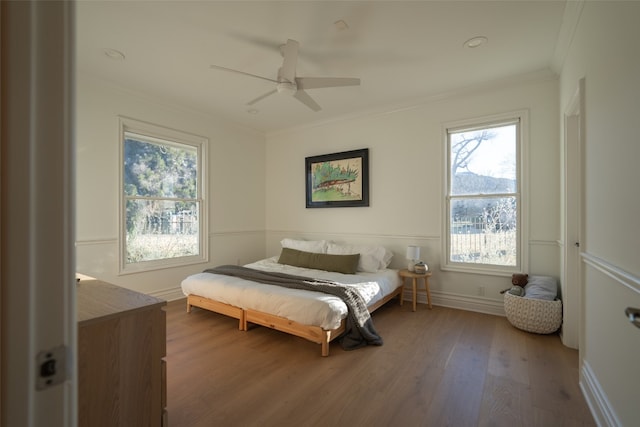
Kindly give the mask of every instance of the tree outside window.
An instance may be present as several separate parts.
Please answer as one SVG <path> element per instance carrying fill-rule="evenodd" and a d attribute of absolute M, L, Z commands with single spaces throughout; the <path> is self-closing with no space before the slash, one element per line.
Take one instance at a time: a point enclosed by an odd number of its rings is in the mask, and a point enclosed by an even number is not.
<path fill-rule="evenodd" d="M 172 265 L 202 261 L 206 253 L 201 223 L 203 207 L 201 192 L 201 144 L 181 141 L 175 138 L 165 137 L 124 126 L 122 136 L 122 233 L 123 237 L 121 258 L 124 272 L 135 266 L 135 271 L 166 267 L 168 261 Z"/>
<path fill-rule="evenodd" d="M 479 267 L 516 270 L 520 268 L 520 236 L 521 232 L 520 217 L 520 186 L 518 174 L 519 127 L 520 120 L 511 120 L 479 126 L 451 129 L 447 131 L 448 158 L 447 231 L 447 254 L 446 265 L 462 267 L 466 265 Z"/>

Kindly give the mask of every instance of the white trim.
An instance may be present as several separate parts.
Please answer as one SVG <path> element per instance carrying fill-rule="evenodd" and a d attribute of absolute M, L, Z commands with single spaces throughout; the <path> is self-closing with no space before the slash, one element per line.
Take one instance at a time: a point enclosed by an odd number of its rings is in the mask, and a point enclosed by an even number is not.
<path fill-rule="evenodd" d="M 78 80 L 83 80 L 106 87 L 113 91 L 117 91 L 127 96 L 131 96 L 159 106 L 163 109 L 178 113 L 192 116 L 196 115 L 201 117 L 206 121 L 224 122 L 224 126 L 230 126 L 241 132 L 246 132 L 258 137 L 264 137 L 264 131 L 236 121 L 233 118 L 224 116 L 224 111 L 218 111 L 215 115 L 208 111 L 202 110 L 184 105 L 175 103 L 175 99 L 167 100 L 144 91 L 140 91 L 114 83 L 114 82 L 95 75 L 91 75 L 84 73 L 78 76 Z"/>
<path fill-rule="evenodd" d="M 75 56 L 75 2 L 3 1 L 1 5 L 2 23 L 2 78 L 0 90 L 2 94 L 2 168 L 3 190 L 11 183 L 11 191 L 2 191 L 1 199 L 2 249 L 0 253 L 0 265 L 2 328 L 0 377 L 2 392 L 0 398 L 1 422 L 3 426 L 77 426 L 77 335 L 74 234 L 75 214 Z M 48 385 L 42 378 L 39 358 L 56 360 L 57 375 L 48 378 L 53 381 Z"/>
<path fill-rule="evenodd" d="M 461 96 L 480 95 L 486 93 L 492 93 L 498 90 L 552 80 L 558 80 L 558 75 L 547 67 L 533 72 L 498 79 L 491 81 L 426 96 L 412 102 L 404 102 L 393 105 L 387 105 L 340 116 L 335 118 L 320 120 L 312 123 L 280 129 L 264 131 L 265 137 L 270 138 L 302 131 L 332 124 L 338 124 L 346 121 L 357 120 L 364 118 L 377 118 L 422 108 L 427 105 Z"/>
<path fill-rule="evenodd" d="M 570 1 L 566 1 L 561 27 L 557 38 L 554 52 L 551 64 L 554 72 L 560 74 L 567 56 L 575 34 L 585 2 L 585 0 L 574 0 Z"/>
<path fill-rule="evenodd" d="M 579 384 L 592 415 L 598 426 L 623 427 L 617 416 L 604 391 L 600 385 L 595 375 L 588 362 L 584 361 L 582 365 L 581 374 L 581 379 Z"/>
<path fill-rule="evenodd" d="M 279 235 L 284 237 L 309 236 L 310 238 L 317 239 L 338 238 L 346 240 L 350 238 L 355 239 L 378 239 L 413 240 L 440 240 L 440 236 L 415 235 L 383 234 L 358 233 L 348 232 L 343 233 L 321 232 L 313 232 L 301 230 L 267 230 L 265 235 L 270 236 Z"/>
<path fill-rule="evenodd" d="M 103 238 L 97 239 L 77 240 L 75 243 L 76 247 L 81 246 L 93 246 L 98 245 L 115 244 L 119 243 L 118 242 L 117 236 L 116 238 Z"/>
<path fill-rule="evenodd" d="M 94 245 L 115 244 L 119 243 L 117 237 L 98 237 L 100 238 L 76 240 L 76 246 L 90 246 Z M 263 234 L 266 232 L 263 230 L 232 230 L 234 231 L 214 232 L 209 232 L 208 237 L 224 236 L 241 235 L 248 235 Z"/>
<path fill-rule="evenodd" d="M 633 275 L 610 263 L 603 259 L 590 254 L 583 252 L 581 256 L 585 263 L 606 275 L 631 290 L 640 294 L 640 278 Z"/>
<path fill-rule="evenodd" d="M 561 265 L 561 287 L 564 301 L 563 308 L 563 325 L 561 336 L 563 342 L 566 346 L 580 350 L 585 342 L 583 325 L 585 324 L 584 303 L 582 288 L 582 266 L 580 260 L 580 249 L 574 245 L 586 242 L 584 227 L 584 178 L 583 174 L 584 166 L 583 162 L 585 121 L 584 100 L 585 79 L 581 78 L 578 83 L 576 91 L 563 112 L 562 154 L 561 205 L 561 230 L 562 248 L 560 261 Z M 584 355 L 582 350 L 579 355 L 580 364 Z"/>
<path fill-rule="evenodd" d="M 443 188 L 442 219 L 441 228 L 442 232 L 440 260 L 441 269 L 445 271 L 467 272 L 477 274 L 502 275 L 528 271 L 529 263 L 529 210 L 529 169 L 528 165 L 529 151 L 529 109 L 523 109 L 504 113 L 465 119 L 442 123 L 441 128 L 442 140 L 445 145 L 442 162 L 445 175 L 443 179 Z M 517 182 L 518 188 L 515 195 L 518 204 L 519 230 L 518 242 L 519 252 L 518 264 L 514 267 L 491 266 L 486 264 L 473 264 L 451 263 L 448 258 L 450 239 L 450 235 L 448 231 L 450 198 L 449 193 L 450 178 L 449 145 L 449 138 L 450 130 L 457 130 L 469 127 L 478 128 L 493 126 L 503 123 L 518 123 L 517 166 Z M 490 193 L 487 197 L 493 196 Z"/>
<path fill-rule="evenodd" d="M 186 298 L 182 291 L 181 287 L 174 287 L 147 293 L 148 295 L 168 301 L 173 301 Z"/>
<path fill-rule="evenodd" d="M 445 292 L 435 290 L 431 290 L 432 305 L 445 307 L 505 317 L 504 304 L 502 300 L 498 300 L 477 296 L 471 296 Z M 403 301 L 412 301 L 412 290 L 411 286 L 405 285 L 403 296 Z M 417 303 L 427 305 L 426 292 L 418 290 L 417 295 Z"/>
<path fill-rule="evenodd" d="M 120 139 L 124 131 L 135 134 L 139 134 L 144 137 L 147 136 L 160 140 L 167 140 L 176 141 L 183 144 L 197 147 L 204 143 L 208 143 L 208 138 L 192 133 L 140 120 L 125 116 L 118 116 L 120 128 Z M 158 144 L 158 141 L 153 142 Z"/>
<path fill-rule="evenodd" d="M 119 168 L 119 239 L 118 274 L 122 275 L 209 262 L 208 222 L 208 196 L 207 192 L 208 174 L 208 138 L 191 133 L 123 116 L 118 116 Z M 199 255 L 140 262 L 131 264 L 125 263 L 126 251 L 126 231 L 125 206 L 127 198 L 124 193 L 123 171 L 124 155 L 124 141 L 126 133 L 137 134 L 152 143 L 157 143 L 154 139 L 167 140 L 173 146 L 178 147 L 182 144 L 195 148 L 197 152 L 197 192 L 195 200 L 199 205 L 198 220 L 198 238 L 200 251 Z"/>
<path fill-rule="evenodd" d="M 211 237 L 223 237 L 227 236 L 248 235 L 262 235 L 266 234 L 264 230 L 231 230 L 229 231 L 216 232 L 212 232 L 208 235 Z"/>
<path fill-rule="evenodd" d="M 529 240 L 528 242 L 529 246 L 550 246 L 559 247 L 561 246 L 561 242 L 557 240 L 552 241 L 550 240 Z"/>

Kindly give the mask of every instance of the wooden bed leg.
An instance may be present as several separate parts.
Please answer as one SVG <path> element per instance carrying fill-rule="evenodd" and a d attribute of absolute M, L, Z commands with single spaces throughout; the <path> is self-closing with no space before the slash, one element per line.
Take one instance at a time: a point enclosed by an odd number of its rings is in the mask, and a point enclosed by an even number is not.
<path fill-rule="evenodd" d="M 192 305 L 187 302 L 187 313 L 191 313 Z"/>
<path fill-rule="evenodd" d="M 323 357 L 329 357 L 329 353 L 330 331 L 325 331 L 322 342 L 321 343 L 321 353 Z"/>
<path fill-rule="evenodd" d="M 242 331 L 247 331 L 247 327 L 246 312 L 243 310 L 241 313 L 239 320 L 239 329 Z"/>

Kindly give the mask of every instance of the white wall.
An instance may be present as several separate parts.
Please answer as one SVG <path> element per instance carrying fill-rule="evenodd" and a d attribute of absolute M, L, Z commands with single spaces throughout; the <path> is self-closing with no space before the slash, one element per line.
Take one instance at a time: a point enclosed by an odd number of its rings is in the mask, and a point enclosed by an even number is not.
<path fill-rule="evenodd" d="M 326 238 L 352 242 L 383 244 L 396 252 L 392 266 L 403 266 L 406 244 L 416 244 L 422 247 L 422 255 L 432 270 L 432 291 L 435 303 L 503 314 L 501 290 L 510 286 L 510 278 L 439 271 L 441 247 L 444 159 L 443 123 L 527 109 L 530 123 L 528 167 L 531 171 L 529 198 L 530 240 L 529 273 L 559 275 L 559 176 L 558 99 L 557 78 L 541 73 L 515 83 L 497 84 L 461 94 L 453 94 L 426 101 L 414 107 L 382 114 L 375 114 L 267 135 L 266 172 L 267 191 L 266 208 L 267 256 L 279 253 L 279 240 L 284 237 Z M 370 207 L 321 209 L 305 209 L 305 186 L 304 157 L 369 147 L 370 165 Z M 484 297 L 479 296 L 479 286 L 484 286 Z"/>
<path fill-rule="evenodd" d="M 210 116 L 164 104 L 146 96 L 128 91 L 101 80 L 79 75 L 77 82 L 77 217 L 77 271 L 132 289 L 167 298 L 175 297 L 180 281 L 190 273 L 202 271 L 205 264 L 118 276 L 118 256 L 119 150 L 118 115 L 125 116 L 209 138 L 208 180 L 210 265 L 245 263 L 261 258 L 264 253 L 264 232 L 265 200 L 264 189 L 265 159 L 264 136 L 260 133 L 227 123 Z"/>
<path fill-rule="evenodd" d="M 638 195 L 640 147 L 638 125 L 640 114 L 640 60 L 637 43 L 640 38 L 640 2 L 585 2 L 572 43 L 562 69 L 560 81 L 560 104 L 564 109 L 575 92 L 580 78 L 585 77 L 586 123 L 585 140 L 585 230 L 582 245 L 584 264 L 583 291 L 585 299 L 584 346 L 581 350 L 583 361 L 581 381 L 594 412 L 601 425 L 636 425 L 638 421 L 637 388 L 640 383 L 640 370 L 637 363 L 640 352 L 640 330 L 633 327 L 623 314 L 627 306 L 640 307 L 640 228 L 637 223 L 640 216 L 640 202 Z"/>

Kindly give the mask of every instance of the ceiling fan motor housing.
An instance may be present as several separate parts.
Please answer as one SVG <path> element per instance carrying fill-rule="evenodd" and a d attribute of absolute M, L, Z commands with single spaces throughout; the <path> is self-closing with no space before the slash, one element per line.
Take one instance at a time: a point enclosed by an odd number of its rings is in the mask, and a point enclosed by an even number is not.
<path fill-rule="evenodd" d="M 281 67 L 278 69 L 277 80 L 229 68 L 211 64 L 211 68 L 242 74 L 251 77 L 276 83 L 276 88 L 248 102 L 247 105 L 252 105 L 261 100 L 275 93 L 286 94 L 293 97 L 315 112 L 320 111 L 321 107 L 314 100 L 306 91 L 306 89 L 313 89 L 346 86 L 356 86 L 360 85 L 360 79 L 356 78 L 326 77 L 296 77 L 296 71 L 299 43 L 294 40 L 288 39 L 285 45 L 281 46 L 281 53 L 284 59 Z"/>
<path fill-rule="evenodd" d="M 296 83 L 292 83 L 287 81 L 277 83 L 276 89 L 278 93 L 291 95 L 292 96 L 296 93 L 297 89 Z"/>

